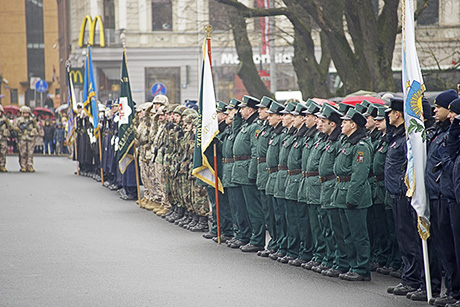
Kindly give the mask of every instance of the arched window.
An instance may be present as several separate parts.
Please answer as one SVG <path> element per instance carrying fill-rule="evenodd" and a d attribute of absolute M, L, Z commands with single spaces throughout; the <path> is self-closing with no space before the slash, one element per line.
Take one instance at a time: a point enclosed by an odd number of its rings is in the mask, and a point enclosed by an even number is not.
<path fill-rule="evenodd" d="M 171 0 L 152 0 L 152 31 L 172 31 L 172 5 Z"/>

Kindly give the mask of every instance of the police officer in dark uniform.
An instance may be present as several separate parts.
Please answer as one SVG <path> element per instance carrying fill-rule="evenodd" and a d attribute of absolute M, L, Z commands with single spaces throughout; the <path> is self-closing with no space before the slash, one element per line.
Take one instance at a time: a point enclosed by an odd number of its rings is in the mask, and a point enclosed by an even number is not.
<path fill-rule="evenodd" d="M 406 197 L 406 193 L 407 189 L 404 181 L 407 161 L 406 154 L 407 150 L 403 112 L 403 100 L 400 98 L 390 98 L 390 107 L 387 111 L 386 116 L 388 116 L 389 124 L 387 127 L 387 132 L 389 144 L 385 164 L 385 186 L 389 193 L 392 200 L 393 213 L 397 240 L 403 262 L 401 281 L 398 285 L 388 287 L 386 292 L 398 295 L 405 295 L 410 292 L 416 291 L 421 286 L 421 273 L 422 267 L 418 260 L 420 255 L 421 243 L 417 230 L 417 216 L 415 211 L 410 204 L 410 199 Z"/>

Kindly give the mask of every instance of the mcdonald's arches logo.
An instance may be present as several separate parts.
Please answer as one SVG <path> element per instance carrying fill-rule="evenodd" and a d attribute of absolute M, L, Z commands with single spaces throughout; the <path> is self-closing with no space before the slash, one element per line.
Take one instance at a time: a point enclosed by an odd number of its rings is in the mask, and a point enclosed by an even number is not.
<path fill-rule="evenodd" d="M 84 43 L 84 39 L 86 27 L 87 24 L 89 24 L 89 45 L 94 45 L 95 41 L 95 33 L 97 24 L 99 24 L 100 41 L 100 45 L 101 47 L 105 47 L 105 37 L 103 24 L 102 19 L 100 15 L 97 15 L 93 20 L 90 15 L 86 15 L 83 20 L 81 27 L 79 39 L 79 47 L 83 47 Z"/>
<path fill-rule="evenodd" d="M 70 77 L 71 78 L 74 85 L 83 85 L 83 80 L 84 82 L 83 75 L 83 68 L 71 68 L 69 73 Z"/>

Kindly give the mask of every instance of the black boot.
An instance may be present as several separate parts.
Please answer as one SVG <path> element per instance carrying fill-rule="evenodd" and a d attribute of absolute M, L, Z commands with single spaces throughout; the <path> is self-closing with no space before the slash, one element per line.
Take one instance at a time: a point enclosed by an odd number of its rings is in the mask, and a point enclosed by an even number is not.
<path fill-rule="evenodd" d="M 195 232 L 206 232 L 209 230 L 208 227 L 208 217 L 206 216 L 199 216 L 199 221 L 197 225 L 189 229 L 190 231 Z"/>
<path fill-rule="evenodd" d="M 183 217 L 184 213 L 185 212 L 184 207 L 178 207 L 178 209 L 175 215 L 174 214 L 172 215 L 168 218 L 167 217 L 167 221 L 171 223 L 176 222 L 174 221 Z"/>
<path fill-rule="evenodd" d="M 191 213 L 187 210 L 185 210 L 184 216 L 182 218 L 175 221 L 175 224 L 179 226 L 180 227 L 182 227 L 184 224 L 189 222 L 190 220 Z"/>
<path fill-rule="evenodd" d="M 190 223 L 184 226 L 185 229 L 190 230 L 190 228 L 195 227 L 197 224 L 199 220 L 199 216 L 193 213 L 192 215 L 192 219 L 191 219 Z"/>
<path fill-rule="evenodd" d="M 169 212 L 161 216 L 163 218 L 167 218 L 173 214 L 174 214 L 177 209 L 177 206 L 172 204 L 171 203 L 171 207 Z"/>

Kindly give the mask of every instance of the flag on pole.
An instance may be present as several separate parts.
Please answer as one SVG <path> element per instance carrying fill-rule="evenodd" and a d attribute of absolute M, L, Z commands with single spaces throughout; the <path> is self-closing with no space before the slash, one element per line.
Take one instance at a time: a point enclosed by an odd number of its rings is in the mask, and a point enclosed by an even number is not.
<path fill-rule="evenodd" d="M 70 75 L 70 63 L 67 67 L 68 92 L 69 118 L 67 122 L 67 134 L 66 141 L 68 145 L 72 144 L 74 140 L 75 126 L 75 115 L 77 112 L 77 103 L 76 101 L 74 88 L 72 79 Z"/>
<path fill-rule="evenodd" d="M 123 51 L 120 94 L 119 103 L 120 101 L 118 129 L 119 139 L 117 156 L 120 172 L 123 174 L 126 170 L 127 166 L 134 160 L 134 128 L 133 121 L 135 113 L 134 110 L 134 104 L 132 97 L 128 72 L 126 57 L 126 51 L 124 49 Z"/>
<path fill-rule="evenodd" d="M 215 185 L 215 173 L 205 154 L 206 149 L 209 147 L 215 137 L 219 132 L 217 117 L 215 93 L 212 76 L 208 39 L 205 39 L 203 46 L 203 60 L 199 104 L 199 114 L 197 126 L 194 152 L 193 157 L 193 169 L 192 174 L 204 182 L 214 187 Z M 223 187 L 219 179 L 218 185 L 221 192 L 223 192 Z"/>
<path fill-rule="evenodd" d="M 408 189 L 407 196 L 412 198 L 411 204 L 417 213 L 418 217 L 418 227 L 420 235 L 425 241 L 429 236 L 429 221 L 430 215 L 425 186 L 425 171 L 427 155 L 426 148 L 426 133 L 424 125 L 422 110 L 422 95 L 425 89 L 415 45 L 415 36 L 414 15 L 413 0 L 403 0 L 402 27 L 402 84 L 404 96 L 404 113 L 407 141 L 407 166 L 405 179 Z"/>
<path fill-rule="evenodd" d="M 96 137 L 99 132 L 99 126 L 98 128 L 99 121 L 96 85 L 94 75 L 92 61 L 91 52 L 91 48 L 88 44 L 86 58 L 84 79 L 83 100 L 83 110 L 89 118 L 93 126 L 93 133 Z"/>

